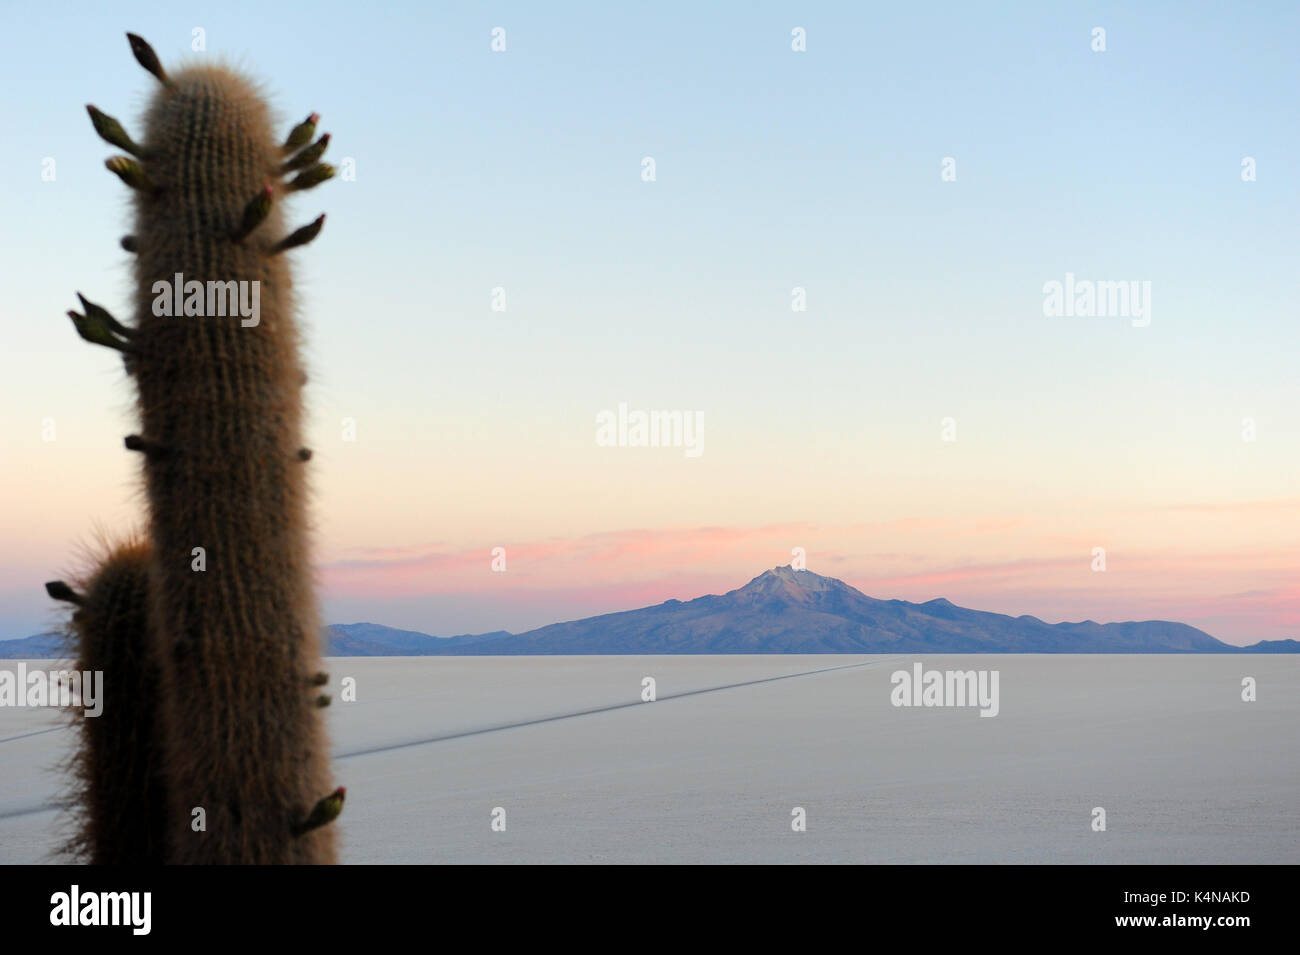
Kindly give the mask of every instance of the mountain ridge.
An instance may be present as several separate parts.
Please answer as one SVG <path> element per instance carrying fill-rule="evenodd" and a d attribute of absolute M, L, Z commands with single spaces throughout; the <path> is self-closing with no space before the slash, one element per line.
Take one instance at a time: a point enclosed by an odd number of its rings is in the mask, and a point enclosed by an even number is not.
<path fill-rule="evenodd" d="M 1027 613 L 1018 617 L 963 608 L 942 597 L 921 603 L 869 597 L 841 580 L 779 565 L 724 595 L 707 595 L 686 601 L 670 599 L 656 605 L 552 624 L 517 634 L 505 631 L 442 637 L 370 623 L 336 624 L 324 628 L 325 654 L 335 656 L 784 653 L 1160 653 L 1257 653 L 1300 652 L 1300 640 L 1265 640 L 1243 647 L 1227 644 L 1190 625 L 1157 620 L 1098 623 L 1090 620 L 1049 624 Z M 0 659 L 39 658 L 42 649 L 55 656 L 62 645 L 58 634 L 40 634 L 18 640 L 0 641 Z"/>

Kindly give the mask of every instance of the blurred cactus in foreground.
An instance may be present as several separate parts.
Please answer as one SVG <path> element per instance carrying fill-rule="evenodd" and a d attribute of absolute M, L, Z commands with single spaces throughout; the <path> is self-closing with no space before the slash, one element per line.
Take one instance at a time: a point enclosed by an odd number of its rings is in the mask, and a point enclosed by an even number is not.
<path fill-rule="evenodd" d="M 135 255 L 134 321 L 128 326 L 83 297 L 81 313 L 69 313 L 82 338 L 120 351 L 137 387 L 142 429 L 124 442 L 142 455 L 148 511 L 148 541 L 111 553 L 82 596 L 51 584 L 51 596 L 81 601 L 72 624 L 87 666 L 102 660 L 108 706 L 126 710 L 85 729 L 81 765 L 88 792 L 108 795 L 85 801 L 92 861 L 211 863 L 329 863 L 336 859 L 333 819 L 342 810 L 343 790 L 333 788 L 322 715 L 311 687 L 320 665 L 319 626 L 311 577 L 305 469 L 310 455 L 302 446 L 302 370 L 287 250 L 309 243 L 321 230 L 324 216 L 286 235 L 279 200 L 331 178 L 333 167 L 319 163 L 329 135 L 314 143 L 316 113 L 283 140 L 273 135 L 268 107 L 250 81 L 221 66 L 198 66 L 167 73 L 146 41 L 127 34 L 136 59 L 158 79 L 138 142 L 113 117 L 88 106 L 95 129 L 109 143 L 130 154 L 109 159 L 108 168 L 134 190 L 135 225 L 121 245 Z M 96 839 L 127 797 L 156 801 L 164 794 L 161 828 L 100 846 Z"/>

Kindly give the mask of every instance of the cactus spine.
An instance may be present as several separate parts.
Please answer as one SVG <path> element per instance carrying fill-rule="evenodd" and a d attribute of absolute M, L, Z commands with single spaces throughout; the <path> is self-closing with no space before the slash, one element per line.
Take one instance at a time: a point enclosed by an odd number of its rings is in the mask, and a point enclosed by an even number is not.
<path fill-rule="evenodd" d="M 314 113 L 282 143 L 272 135 L 268 108 L 251 83 L 226 68 L 203 66 L 167 73 L 147 42 L 128 34 L 136 59 L 159 80 L 138 145 L 113 118 L 91 107 L 91 118 L 101 137 L 133 154 L 108 161 L 109 169 L 135 190 L 135 230 L 122 244 L 135 254 L 135 323 L 126 327 L 83 298 L 84 315 L 70 313 L 82 338 L 120 350 L 137 384 L 142 433 L 127 437 L 126 447 L 142 452 L 151 554 L 148 610 L 160 678 L 169 863 L 326 863 L 335 861 L 334 828 L 306 824 L 323 800 L 334 798 L 322 718 L 310 686 L 319 666 L 319 627 L 311 578 L 301 421 L 303 384 L 289 264 L 280 253 L 315 238 L 323 218 L 285 237 L 278 198 L 329 179 L 333 168 L 318 162 Z M 293 155 L 305 146 L 316 151 L 298 166 Z M 200 808 L 206 821 L 203 832 L 192 825 Z"/>

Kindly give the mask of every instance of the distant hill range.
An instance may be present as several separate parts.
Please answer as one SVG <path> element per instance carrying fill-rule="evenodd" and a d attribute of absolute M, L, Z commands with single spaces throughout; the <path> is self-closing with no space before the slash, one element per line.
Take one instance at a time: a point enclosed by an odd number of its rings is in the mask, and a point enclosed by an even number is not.
<path fill-rule="evenodd" d="M 516 635 L 505 631 L 442 638 L 370 623 L 329 626 L 325 632 L 325 653 L 334 656 L 518 655 L 534 654 L 935 653 L 1299 653 L 1300 640 L 1261 641 L 1245 648 L 1226 644 L 1192 626 L 1164 621 L 1050 624 L 1029 615 L 1017 617 L 961 608 L 942 598 L 922 603 L 871 598 L 839 580 L 784 566 L 769 570 L 737 590 L 687 601 L 670 600 L 656 606 L 551 625 Z M 0 658 L 43 658 L 59 656 L 59 637 L 46 634 L 0 642 Z"/>
<path fill-rule="evenodd" d="M 0 641 L 0 659 L 59 659 L 65 655 L 64 640 L 59 634 L 43 633 L 27 637 Z"/>

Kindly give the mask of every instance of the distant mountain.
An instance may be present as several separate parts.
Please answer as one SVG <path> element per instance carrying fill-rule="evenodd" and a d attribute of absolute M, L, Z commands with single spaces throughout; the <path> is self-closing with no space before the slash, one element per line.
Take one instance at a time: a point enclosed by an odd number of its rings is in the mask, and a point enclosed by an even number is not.
<path fill-rule="evenodd" d="M 1246 648 L 1229 645 L 1192 626 L 1164 621 L 1049 624 L 1031 615 L 1016 617 L 961 608 L 942 598 L 922 603 L 871 598 L 839 580 L 784 566 L 767 571 L 737 590 L 687 601 L 670 600 L 655 606 L 547 626 L 519 634 L 500 631 L 443 638 L 367 623 L 328 626 L 323 633 L 325 654 L 331 656 L 415 656 L 440 655 L 751 653 L 1124 653 L 1203 652 L 1300 653 L 1300 640 L 1262 641 Z M 19 640 L 0 641 L 0 658 L 56 658 L 61 655 L 58 635 L 43 634 Z"/>
<path fill-rule="evenodd" d="M 709 595 L 685 602 L 672 599 L 656 606 L 548 626 L 520 634 L 499 636 L 453 647 L 440 645 L 436 652 L 463 654 L 823 653 L 928 652 L 963 653 L 1061 653 L 1230 652 L 1236 649 L 1189 625 L 1160 621 L 1101 624 L 1092 622 L 1048 624 L 1032 616 L 1016 617 L 961 608 L 942 598 L 922 603 L 871 598 L 839 580 L 784 566 L 767 571 L 741 588 L 719 596 Z"/>
<path fill-rule="evenodd" d="M 322 652 L 328 656 L 381 656 L 428 655 L 443 649 L 471 644 L 479 640 L 510 635 L 506 631 L 446 638 L 439 638 L 416 632 L 391 628 L 371 623 L 348 624 L 325 627 L 322 634 Z M 0 659 L 63 659 L 66 655 L 62 636 L 54 633 L 43 633 L 24 638 L 0 640 Z"/>
<path fill-rule="evenodd" d="M 1263 640 L 1251 645 L 1239 648 L 1241 652 L 1270 653 L 1300 653 L 1300 641 L 1293 639 L 1282 639 L 1280 640 Z"/>
<path fill-rule="evenodd" d="M 59 659 L 65 656 L 63 636 L 55 633 L 43 633 L 27 637 L 0 641 L 0 659 Z"/>
<path fill-rule="evenodd" d="M 325 628 L 323 651 L 326 656 L 403 656 L 429 655 L 455 647 L 462 647 L 476 642 L 511 635 L 505 630 L 490 633 L 441 638 L 413 631 L 396 629 L 372 623 L 332 625 Z"/>

